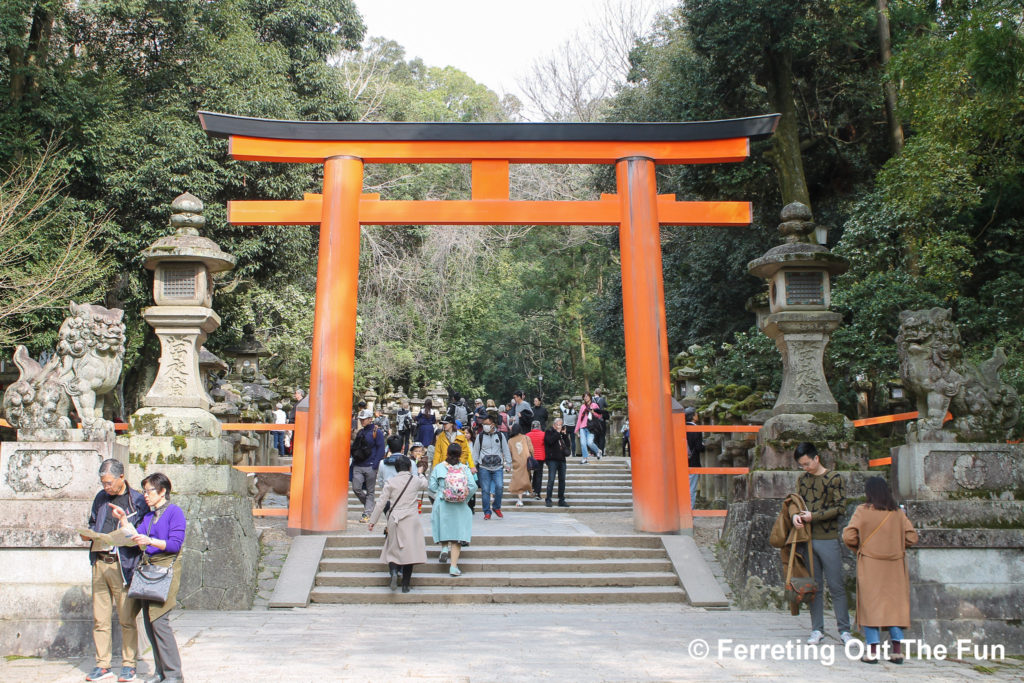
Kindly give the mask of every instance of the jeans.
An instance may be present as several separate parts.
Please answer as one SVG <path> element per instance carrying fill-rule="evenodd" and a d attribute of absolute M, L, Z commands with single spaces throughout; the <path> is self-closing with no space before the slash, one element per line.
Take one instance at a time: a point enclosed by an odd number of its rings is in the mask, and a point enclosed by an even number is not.
<path fill-rule="evenodd" d="M 503 488 L 503 469 L 491 470 L 480 467 L 478 471 L 483 510 L 484 514 L 491 514 L 493 510 L 501 510 Z"/>
<path fill-rule="evenodd" d="M 273 439 L 273 446 L 277 451 L 278 455 L 285 455 L 285 446 L 284 444 L 285 440 L 283 431 L 272 431 Z"/>
<path fill-rule="evenodd" d="M 364 514 L 369 516 L 373 511 L 375 503 L 375 491 L 377 472 L 372 467 L 354 466 L 352 469 L 353 474 L 352 481 L 353 490 L 360 502 L 364 504 Z"/>
<path fill-rule="evenodd" d="M 700 475 L 692 474 L 689 477 L 689 481 L 691 504 L 691 509 L 694 509 L 697 497 L 697 492 L 699 480 Z"/>
<path fill-rule="evenodd" d="M 581 428 L 579 432 L 581 453 L 585 460 L 589 455 L 588 451 L 592 451 L 596 456 L 599 452 L 598 447 L 595 445 L 594 436 L 587 428 Z"/>
<path fill-rule="evenodd" d="M 554 480 L 557 472 L 558 482 L 558 496 L 560 504 L 565 502 L 565 486 L 566 464 L 566 460 L 553 460 L 547 459 L 546 463 L 548 471 L 548 475 L 546 499 L 549 503 L 552 499 Z"/>
<path fill-rule="evenodd" d="M 862 626 L 863 634 L 865 639 L 865 643 L 869 645 L 880 643 L 880 635 L 881 627 Z M 905 638 L 901 627 L 894 626 L 888 626 L 890 640 L 894 642 L 900 642 Z"/>
<path fill-rule="evenodd" d="M 531 482 L 533 491 L 536 497 L 540 498 L 540 494 L 542 485 L 544 468 L 544 461 L 537 461 L 535 468 L 531 474 Z"/>
<path fill-rule="evenodd" d="M 837 624 L 837 629 L 841 632 L 850 631 L 850 621 L 847 603 L 847 594 L 842 578 L 842 565 L 839 539 L 813 539 L 814 567 L 814 575 L 818 589 L 811 606 L 812 630 L 824 631 L 824 583 L 828 583 L 828 588 L 832 598 Z M 806 544 L 800 544 L 799 551 L 806 561 Z"/>
<path fill-rule="evenodd" d="M 577 438 L 574 432 L 574 425 L 566 425 L 566 428 L 569 433 L 570 439 L 569 438 L 570 448 L 569 457 L 575 457 L 577 450 Z"/>

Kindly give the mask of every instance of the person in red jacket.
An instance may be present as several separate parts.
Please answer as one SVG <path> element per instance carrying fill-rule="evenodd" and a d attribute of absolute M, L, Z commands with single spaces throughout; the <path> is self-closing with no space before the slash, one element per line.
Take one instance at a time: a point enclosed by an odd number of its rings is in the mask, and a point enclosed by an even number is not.
<path fill-rule="evenodd" d="M 534 458 L 537 464 L 532 472 L 532 487 L 534 492 L 535 498 L 540 499 L 540 494 L 543 476 L 544 464 L 546 459 L 544 441 L 544 432 L 541 428 L 541 423 L 537 420 L 533 421 L 531 431 L 527 433 L 527 437 L 531 440 L 534 448 Z"/>

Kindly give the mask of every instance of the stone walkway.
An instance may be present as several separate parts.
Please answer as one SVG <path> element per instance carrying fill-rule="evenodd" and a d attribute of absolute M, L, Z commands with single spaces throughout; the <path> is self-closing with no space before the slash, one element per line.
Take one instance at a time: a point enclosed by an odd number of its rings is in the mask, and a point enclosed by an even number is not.
<path fill-rule="evenodd" d="M 708 611 L 683 604 L 537 605 L 497 604 L 471 605 L 314 605 L 304 609 L 267 610 L 266 603 L 290 544 L 280 518 L 257 519 L 263 543 L 259 591 L 254 610 L 232 612 L 174 611 L 171 618 L 189 682 L 269 679 L 277 681 L 463 681 L 468 683 L 548 680 L 569 681 L 702 681 L 805 680 L 838 674 L 847 683 L 897 681 L 1024 681 L 1024 660 L 1017 658 L 994 661 L 958 661 L 951 657 L 910 659 L 902 667 L 888 663 L 872 666 L 847 658 L 840 643 L 832 638 L 817 650 L 798 645 L 810 630 L 807 613 L 794 618 L 783 612 L 749 611 Z M 484 522 L 477 517 L 477 530 L 487 523 L 487 533 L 525 533 L 524 524 L 550 526 L 552 533 L 629 534 L 633 529 L 628 514 L 590 513 L 575 519 L 570 515 L 535 515 Z M 92 658 L 66 661 L 13 658 L 0 661 L 0 681 L 81 681 L 94 664 Z M 700 519 L 694 538 L 710 554 L 721 520 Z M 145 641 L 140 672 L 152 672 L 152 655 Z M 365 535 L 366 527 L 353 522 L 345 535 Z"/>
<path fill-rule="evenodd" d="M 679 604 L 580 606 L 576 605 L 382 606 L 315 605 L 305 609 L 234 612 L 176 612 L 173 621 L 188 681 L 262 680 L 289 681 L 426 681 L 505 682 L 547 680 L 568 681 L 699 681 L 809 680 L 825 676 L 841 676 L 846 683 L 862 682 L 959 680 L 964 681 L 1024 680 L 1024 668 L 1019 660 L 983 663 L 992 673 L 980 671 L 975 662 L 912 660 L 900 667 L 889 663 L 871 666 L 847 659 L 837 641 L 829 640 L 825 649 L 786 661 L 783 647 L 806 636 L 807 618 L 767 612 L 708 612 Z M 0 681 L 82 681 L 93 661 L 53 662 L 25 659 L 0 663 Z M 738 644 L 780 647 L 779 659 L 735 655 Z M 152 670 L 148 653 L 143 669 Z M 712 652 L 702 657 L 705 642 Z"/>

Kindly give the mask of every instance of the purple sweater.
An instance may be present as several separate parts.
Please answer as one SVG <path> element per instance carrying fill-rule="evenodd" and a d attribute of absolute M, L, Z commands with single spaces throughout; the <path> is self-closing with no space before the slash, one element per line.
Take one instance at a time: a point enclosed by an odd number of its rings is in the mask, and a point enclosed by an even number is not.
<path fill-rule="evenodd" d="M 145 515 L 141 523 L 137 525 L 139 533 L 158 539 L 166 541 L 166 550 L 161 550 L 151 545 L 146 547 L 145 551 L 149 556 L 163 552 L 174 554 L 180 551 L 185 538 L 186 526 L 186 521 L 184 513 L 179 507 L 171 503 L 167 503 L 164 511 L 156 522 L 152 524 L 155 512 L 151 511 Z"/>

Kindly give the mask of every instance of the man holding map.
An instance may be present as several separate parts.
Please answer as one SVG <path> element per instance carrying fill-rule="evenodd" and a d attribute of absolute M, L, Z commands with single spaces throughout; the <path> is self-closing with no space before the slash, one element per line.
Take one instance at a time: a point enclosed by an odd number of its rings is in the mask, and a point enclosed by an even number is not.
<path fill-rule="evenodd" d="M 91 540 L 90 559 L 92 566 L 92 595 L 94 618 L 94 642 L 96 650 L 96 667 L 85 679 L 90 681 L 114 680 L 115 676 L 111 669 L 112 645 L 112 610 L 116 608 L 122 636 L 122 667 L 118 681 L 135 681 L 138 640 L 137 619 L 140 604 L 126 597 L 133 573 L 142 556 L 142 552 L 136 544 L 130 542 L 131 534 L 125 535 L 124 529 L 118 531 L 119 522 L 113 513 L 114 508 L 124 509 L 127 522 L 133 527 L 141 521 L 148 508 L 141 492 L 131 489 L 127 483 L 122 462 L 108 458 L 101 463 L 99 474 L 102 490 L 97 493 L 92 505 L 87 529 L 83 529 L 83 540 Z M 104 541 L 115 541 L 113 545 Z"/>

